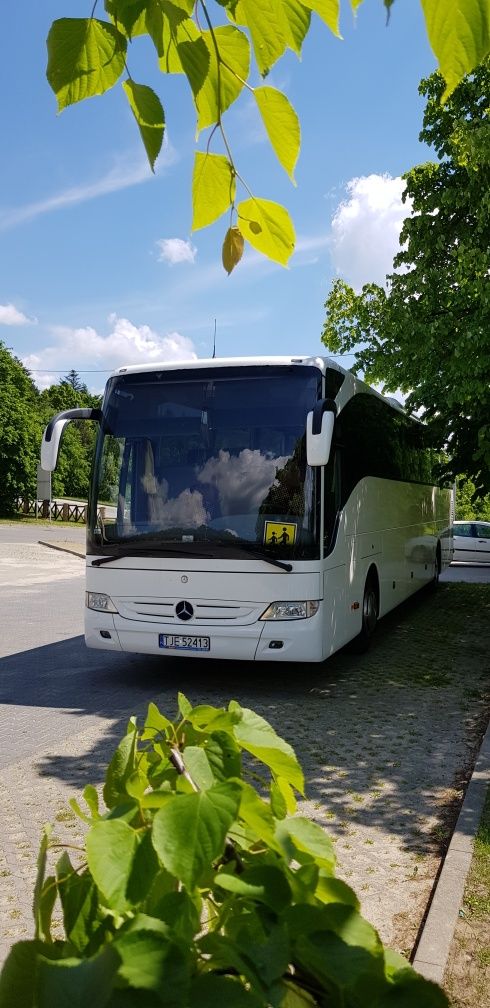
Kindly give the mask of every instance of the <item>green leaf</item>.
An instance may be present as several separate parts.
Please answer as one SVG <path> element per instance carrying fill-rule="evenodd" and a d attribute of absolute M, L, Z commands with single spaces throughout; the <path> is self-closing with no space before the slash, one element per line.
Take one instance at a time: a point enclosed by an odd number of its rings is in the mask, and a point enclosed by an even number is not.
<path fill-rule="evenodd" d="M 275 821 L 270 807 L 257 793 L 253 787 L 247 784 L 242 784 L 242 793 L 239 811 L 239 817 L 253 833 L 257 839 L 263 841 L 270 847 L 281 853 L 281 847 L 275 836 Z"/>
<path fill-rule="evenodd" d="M 130 904 L 127 894 L 127 890 L 138 842 L 138 835 L 127 823 L 120 819 L 98 821 L 88 833 L 86 840 L 87 859 L 90 871 L 106 905 L 119 912 L 123 912 Z"/>
<path fill-rule="evenodd" d="M 343 903 L 352 906 L 357 910 L 359 909 L 359 901 L 354 891 L 344 882 L 340 879 L 330 876 L 321 871 L 315 891 L 315 896 L 323 903 Z"/>
<path fill-rule="evenodd" d="M 163 141 L 165 123 L 164 112 L 159 98 L 151 88 L 128 79 L 122 85 L 137 123 L 152 170 L 154 170 L 154 164 L 160 152 Z"/>
<path fill-rule="evenodd" d="M 66 958 L 58 961 L 50 961 L 40 954 L 38 958 L 38 976 L 36 986 L 37 995 L 36 1008 L 85 1008 L 104 1008 L 109 998 L 116 975 L 119 961 L 113 947 L 105 946 L 101 952 L 89 959 Z"/>
<path fill-rule="evenodd" d="M 290 981 L 285 981 L 281 986 L 282 995 L 278 1003 L 279 1008 L 315 1008 L 317 1003 L 310 993 L 303 988 Z"/>
<path fill-rule="evenodd" d="M 251 991 L 246 989 L 239 980 L 225 976 L 219 976 L 209 973 L 197 977 L 192 984 L 189 1003 L 204 1008 L 216 1008 L 216 1005 L 220 1004 L 229 1008 L 263 1008 L 264 1002 Z"/>
<path fill-rule="evenodd" d="M 237 98 L 243 89 L 244 83 L 248 78 L 250 66 L 250 45 L 247 37 L 243 32 L 231 25 L 215 27 L 213 33 L 205 31 L 201 34 L 209 55 L 206 75 L 198 89 L 194 93 L 198 117 L 198 131 L 215 123 Z M 216 44 L 220 52 L 219 74 Z"/>
<path fill-rule="evenodd" d="M 70 798 L 68 803 L 77 816 L 84 822 L 89 825 L 92 825 L 93 818 L 85 813 L 81 808 L 79 804 L 76 799 Z"/>
<path fill-rule="evenodd" d="M 369 1004 L 373 1001 L 377 1006 L 379 995 L 385 983 L 383 950 L 377 931 L 351 906 L 331 903 L 322 907 L 303 905 L 291 907 L 287 912 L 289 930 L 294 940 L 294 954 L 301 965 L 313 973 L 315 977 L 323 983 L 334 983 L 349 994 L 354 1003 Z"/>
<path fill-rule="evenodd" d="M 224 870 L 215 875 L 215 884 L 228 891 L 245 896 L 263 903 L 279 914 L 291 903 L 291 889 L 283 871 L 275 865 L 257 865 L 247 869 L 239 875 L 234 875 Z"/>
<path fill-rule="evenodd" d="M 148 0 L 105 0 L 105 8 L 111 18 L 119 29 L 124 31 L 127 36 L 131 38 L 135 35 L 141 34 L 146 31 L 145 11 L 148 5 Z"/>
<path fill-rule="evenodd" d="M 243 17 L 249 29 L 257 65 L 262 76 L 266 76 L 279 57 L 284 53 L 288 40 L 285 33 L 283 19 L 283 13 L 280 0 L 240 0 L 240 13 Z"/>
<path fill-rule="evenodd" d="M 298 55 L 301 53 L 302 45 L 310 26 L 311 18 L 311 14 L 306 5 L 300 0 L 283 0 L 282 14 L 283 13 L 282 23 L 289 47 Z"/>
<path fill-rule="evenodd" d="M 241 760 L 240 751 L 232 735 L 225 731 L 213 731 L 211 735 L 205 744 L 205 750 L 216 781 L 221 781 L 233 777 L 241 777 Z"/>
<path fill-rule="evenodd" d="M 172 722 L 166 716 L 162 714 L 154 703 L 150 702 L 148 707 L 148 711 L 141 737 L 142 742 L 148 740 L 155 742 L 161 737 L 166 739 L 167 735 L 167 729 L 171 728 Z"/>
<path fill-rule="evenodd" d="M 38 937 L 47 942 L 52 941 L 51 932 L 51 928 L 52 914 L 57 895 L 57 891 L 56 880 L 54 876 L 48 876 L 45 880 L 40 894 L 39 901 L 38 917 L 39 927 L 39 933 Z"/>
<path fill-rule="evenodd" d="M 228 210 L 235 197 L 236 184 L 233 169 L 227 157 L 220 155 L 196 152 L 195 157 L 192 188 L 193 214 L 192 230 L 197 230 L 212 223 Z"/>
<path fill-rule="evenodd" d="M 33 940 L 18 942 L 12 946 L 4 963 L 0 975 L 0 1008 L 34 1008 L 35 1000 L 35 982 L 37 967 L 37 955 L 45 949 L 41 942 Z"/>
<path fill-rule="evenodd" d="M 277 734 L 269 723 L 250 709 L 241 708 L 241 720 L 234 726 L 234 735 L 240 746 L 270 767 L 274 774 L 284 778 L 302 794 L 304 787 L 303 774 L 291 746 Z M 267 214 L 269 207 L 277 207 L 277 205 L 264 201 L 252 199 L 239 204 L 240 228 L 243 234 L 242 218 L 259 224 L 260 234 L 267 225 L 268 218 L 262 208 L 267 204 Z M 246 236 L 250 242 L 250 237 Z"/>
<path fill-rule="evenodd" d="M 203 86 L 209 73 L 210 61 L 210 56 L 209 51 L 202 36 L 200 34 L 197 38 L 179 43 L 177 49 L 178 56 L 180 59 L 182 68 L 186 75 L 192 91 L 197 106 L 197 97 Z"/>
<path fill-rule="evenodd" d="M 278 778 L 276 782 L 278 790 L 281 794 L 286 806 L 287 811 L 291 816 L 296 812 L 297 804 L 295 796 L 291 786 L 283 778 Z"/>
<path fill-rule="evenodd" d="M 182 753 L 184 764 L 193 781 L 200 791 L 204 791 L 211 787 L 216 783 L 205 751 L 200 746 L 187 746 Z"/>
<path fill-rule="evenodd" d="M 194 888 L 203 873 L 223 851 L 227 832 L 237 815 L 240 797 L 239 785 L 229 782 L 216 785 L 204 793 L 179 795 L 156 813 L 153 823 L 152 836 L 154 847 L 164 867 L 190 889 Z"/>
<path fill-rule="evenodd" d="M 90 19 L 64 18 L 53 22 L 47 38 L 48 55 L 47 78 L 57 98 L 59 112 L 69 105 L 89 97 L 104 93 L 116 83 L 124 69 L 126 48 L 126 39 L 111 23 Z"/>
<path fill-rule="evenodd" d="M 294 228 L 290 217 L 286 209 L 277 203 L 262 199 L 252 198 L 240 203 L 237 208 L 239 229 L 245 239 L 263 255 L 285 266 L 294 250 L 295 240 Z"/>
<path fill-rule="evenodd" d="M 129 986 L 136 989 L 154 991 L 158 996 L 158 1004 L 174 1006 L 187 1004 L 187 991 L 189 984 L 189 969 L 188 954 L 175 942 L 169 940 L 160 931 L 144 929 L 144 924 L 141 929 L 131 930 L 115 940 L 114 946 L 121 960 L 118 973 Z"/>
<path fill-rule="evenodd" d="M 254 89 L 254 95 L 272 146 L 277 156 L 279 161 L 294 182 L 294 170 L 300 150 L 300 126 L 298 116 L 287 98 L 280 90 L 267 86 Z"/>
<path fill-rule="evenodd" d="M 86 785 L 83 791 L 83 797 L 92 814 L 93 818 L 95 819 L 100 817 L 99 808 L 99 796 L 96 788 L 92 785 Z"/>
<path fill-rule="evenodd" d="M 181 718 L 185 719 L 189 714 L 192 710 L 192 706 L 188 700 L 183 693 L 179 692 L 178 695 L 178 708 Z"/>
<path fill-rule="evenodd" d="M 44 937 L 43 928 L 43 914 L 41 909 L 42 895 L 47 859 L 47 854 L 52 828 L 50 825 L 45 825 L 43 829 L 37 861 L 37 874 L 34 888 L 33 903 L 34 929 L 34 937 L 37 939 Z"/>
<path fill-rule="evenodd" d="M 114 807 L 127 798 L 125 784 L 134 771 L 136 743 L 136 733 L 132 732 L 125 735 L 119 744 L 108 766 L 103 792 L 104 801 L 109 809 Z"/>
<path fill-rule="evenodd" d="M 287 808 L 285 799 L 277 783 L 273 780 L 270 786 L 270 802 L 273 814 L 278 819 L 282 819 L 286 817 L 287 813 Z"/>
<path fill-rule="evenodd" d="M 304 852 L 318 864 L 328 870 L 333 871 L 336 859 L 331 841 L 322 828 L 315 823 L 303 817 L 289 818 L 277 823 L 276 836 L 290 859 L 295 858 L 301 860 L 298 856 L 299 852 Z"/>
<path fill-rule="evenodd" d="M 142 836 L 138 833 L 138 840 L 127 884 L 127 897 L 131 904 L 136 905 L 140 904 L 147 898 L 159 869 L 159 862 L 151 840 L 151 834 L 148 829 Z"/>
<path fill-rule="evenodd" d="M 342 38 L 339 27 L 340 0 L 302 0 L 304 6 L 318 14 L 318 15 L 330 29 L 338 38 Z M 352 4 L 353 8 L 357 7 L 362 0 L 358 0 L 357 3 Z"/>
<path fill-rule="evenodd" d="M 66 936 L 79 954 L 83 953 L 92 934 L 98 906 L 98 898 L 96 886 L 88 873 L 77 874 L 74 869 L 67 853 L 63 852 L 56 866 L 56 872 L 58 887 L 63 913 L 63 921 Z"/>
<path fill-rule="evenodd" d="M 165 13 L 163 20 L 163 33 L 161 44 L 154 38 L 158 54 L 163 53 L 159 60 L 160 72 L 181 74 L 186 73 L 182 60 L 179 48 L 181 44 L 193 43 L 200 40 L 200 33 L 193 20 L 186 15 L 184 11 L 174 4 L 162 1 L 161 5 Z M 198 50 L 202 52 L 203 47 L 199 45 Z"/>
<path fill-rule="evenodd" d="M 192 899 L 185 890 L 166 892 L 154 906 L 153 914 L 167 924 L 171 930 L 173 937 L 189 944 L 200 930 L 201 926 L 200 913 L 201 901 Z"/>
<path fill-rule="evenodd" d="M 421 0 L 430 44 L 438 61 L 440 70 L 446 82 L 446 87 L 441 100 L 446 100 L 463 78 L 475 68 L 490 53 L 490 6 L 487 0 L 467 0 L 463 3 L 455 0 Z"/>

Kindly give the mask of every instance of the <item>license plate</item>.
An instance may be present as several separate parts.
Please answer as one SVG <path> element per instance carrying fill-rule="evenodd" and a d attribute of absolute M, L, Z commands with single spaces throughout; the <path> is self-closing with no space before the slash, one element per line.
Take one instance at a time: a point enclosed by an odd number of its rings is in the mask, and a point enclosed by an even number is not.
<path fill-rule="evenodd" d="M 210 638 L 206 637 L 185 635 L 173 635 L 159 634 L 159 647 L 165 649 L 196 651 L 210 651 Z"/>

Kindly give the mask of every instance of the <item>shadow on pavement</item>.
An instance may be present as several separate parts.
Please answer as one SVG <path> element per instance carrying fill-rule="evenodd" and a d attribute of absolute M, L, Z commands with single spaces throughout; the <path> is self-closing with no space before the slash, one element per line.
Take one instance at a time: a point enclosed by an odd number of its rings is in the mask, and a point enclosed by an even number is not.
<path fill-rule="evenodd" d="M 485 718 L 485 682 L 489 679 L 490 623 L 483 620 L 481 585 L 443 585 L 435 594 L 421 593 L 382 620 L 370 652 L 360 657 L 340 652 L 323 665 L 260 664 L 121 655 L 86 650 L 82 636 L 3 659 L 1 703 L 59 710 L 65 715 L 91 715 L 107 720 L 89 750 L 81 756 L 57 753 L 56 740 L 36 763 L 37 773 L 70 782 L 77 790 L 102 779 L 111 754 L 132 714 L 143 715 L 150 699 L 171 717 L 175 715 L 177 690 L 183 691 L 193 703 L 205 702 L 224 706 L 232 697 L 261 714 L 293 745 L 305 771 L 311 816 L 335 835 L 346 838 L 352 829 L 380 826 L 402 838 L 405 848 L 428 853 L 444 843 L 444 822 L 439 837 L 430 832 L 439 809 L 459 800 L 462 780 L 470 767 Z M 473 614 L 478 604 L 480 633 L 475 639 Z M 73 733 L 82 731 L 78 722 Z"/>

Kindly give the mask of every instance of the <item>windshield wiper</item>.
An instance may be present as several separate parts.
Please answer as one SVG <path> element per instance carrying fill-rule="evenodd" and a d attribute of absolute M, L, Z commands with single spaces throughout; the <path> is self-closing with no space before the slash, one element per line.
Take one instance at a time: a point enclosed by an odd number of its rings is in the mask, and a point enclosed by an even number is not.
<path fill-rule="evenodd" d="M 293 570 L 292 564 L 286 562 L 271 558 L 252 548 L 249 548 L 247 545 L 241 544 L 236 544 L 235 549 L 240 550 L 253 558 L 262 560 L 267 563 L 277 567 L 289 573 Z"/>
<path fill-rule="evenodd" d="M 145 550 L 139 549 L 132 551 L 119 552 L 110 556 L 103 557 L 92 561 L 91 566 L 100 566 L 121 559 L 132 557 L 165 557 L 175 555 L 183 555 L 192 558 L 206 559 L 208 557 L 216 559 L 215 555 L 192 552 L 185 550 L 180 550 L 177 548 L 171 547 L 167 549 L 149 549 Z"/>

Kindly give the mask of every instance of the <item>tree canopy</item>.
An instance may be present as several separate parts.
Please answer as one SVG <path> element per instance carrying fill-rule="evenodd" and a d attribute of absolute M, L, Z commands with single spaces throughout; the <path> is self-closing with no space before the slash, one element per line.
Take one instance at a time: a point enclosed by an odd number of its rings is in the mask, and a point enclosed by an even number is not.
<path fill-rule="evenodd" d="M 405 201 L 411 201 L 411 212 L 404 222 L 400 238 L 401 250 L 394 260 L 395 272 L 388 276 L 386 289 L 370 282 L 358 293 L 341 280 L 334 282 L 327 300 L 323 341 L 331 351 L 356 352 L 355 370 L 363 372 L 368 381 L 382 383 L 386 391 L 407 393 L 407 408 L 422 412 L 441 448 L 445 446 L 450 457 L 445 469 L 448 475 L 467 474 L 481 495 L 490 489 L 490 249 L 490 126 L 487 109 L 490 92 L 490 62 L 485 63 L 459 85 L 444 106 L 440 101 L 445 85 L 439 73 L 421 82 L 420 91 L 427 99 L 421 139 L 434 147 L 439 160 L 414 167 L 406 175 Z"/>
<path fill-rule="evenodd" d="M 229 223 L 222 246 L 223 266 L 229 274 L 241 259 L 245 241 L 266 256 L 286 266 L 295 246 L 294 226 L 286 208 L 267 198 L 259 197 L 239 172 L 225 129 L 224 115 L 245 90 L 253 95 L 276 158 L 292 180 L 300 148 L 300 120 L 285 93 L 269 85 L 251 86 L 258 73 L 263 79 L 288 48 L 300 56 L 313 16 L 318 16 L 333 34 L 340 37 L 339 22 L 340 0 L 134 0 L 104 0 L 105 18 L 94 17 L 99 0 L 95 0 L 90 18 L 62 18 L 53 22 L 48 37 L 48 80 L 57 98 L 59 111 L 86 98 L 102 94 L 120 82 L 135 119 L 152 169 L 161 150 L 166 125 L 163 104 L 153 88 L 132 78 L 130 44 L 141 35 L 150 38 L 161 73 L 185 75 L 195 104 L 198 136 L 204 132 L 203 150 L 196 150 L 192 186 L 193 230 L 204 228 L 229 212 Z M 445 81 L 441 96 L 447 99 L 464 75 L 471 71 L 490 51 L 490 9 L 488 0 L 421 0 L 428 37 Z M 389 18 L 395 0 L 381 0 Z M 350 0 L 350 6 L 355 13 L 363 0 Z"/>
<path fill-rule="evenodd" d="M 16 512 L 16 498 L 23 496 L 34 496 L 36 491 L 36 478 L 42 427 L 41 421 L 37 408 L 37 391 L 27 371 L 19 360 L 11 354 L 6 346 L 0 341 L 0 387 L 2 391 L 0 398 L 0 461 L 1 465 L 0 496 L 0 514 L 7 516 Z"/>
<path fill-rule="evenodd" d="M 0 472 L 0 515 L 6 517 L 16 514 L 18 498 L 36 499 L 37 489 L 37 466 L 39 462 L 41 440 L 44 427 L 56 412 L 79 406 L 98 406 L 101 398 L 90 394 L 76 371 L 72 370 L 61 382 L 39 392 L 26 368 L 0 340 Z M 73 422 L 65 429 L 57 468 L 53 475 L 53 496 L 87 499 L 91 465 L 95 445 L 96 431 L 93 425 L 82 422 Z"/>

